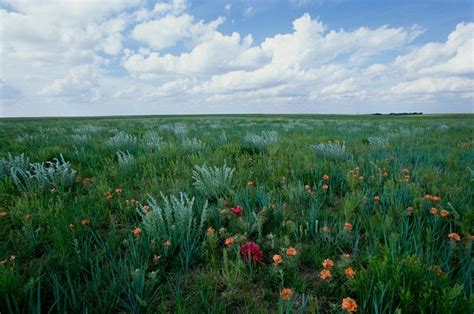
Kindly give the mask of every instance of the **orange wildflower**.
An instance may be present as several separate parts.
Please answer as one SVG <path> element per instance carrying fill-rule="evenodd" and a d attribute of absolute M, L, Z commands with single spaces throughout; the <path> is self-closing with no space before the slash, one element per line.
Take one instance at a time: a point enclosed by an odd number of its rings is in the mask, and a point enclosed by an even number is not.
<path fill-rule="evenodd" d="M 273 260 L 275 264 L 276 265 L 277 265 L 281 264 L 283 260 L 281 256 L 276 254 L 276 255 L 273 256 Z"/>
<path fill-rule="evenodd" d="M 139 237 L 141 235 L 142 231 L 142 229 L 138 227 L 137 227 L 135 228 L 134 228 L 133 232 L 134 236 Z"/>
<path fill-rule="evenodd" d="M 323 269 L 320 273 L 320 277 L 322 280 L 326 280 L 332 277 L 331 272 L 329 269 Z"/>
<path fill-rule="evenodd" d="M 375 202 L 379 202 L 380 200 L 380 196 L 376 195 L 373 197 L 373 199 Z"/>
<path fill-rule="evenodd" d="M 85 225 L 90 225 L 90 220 L 88 219 L 83 219 L 81 223 L 83 224 L 81 225 L 87 226 Z"/>
<path fill-rule="evenodd" d="M 351 231 L 353 226 L 352 225 L 351 223 L 346 222 L 344 225 L 344 230 L 349 231 Z"/>
<path fill-rule="evenodd" d="M 433 196 L 432 196 L 429 194 L 425 194 L 424 198 L 426 201 L 430 201 L 433 200 Z"/>
<path fill-rule="evenodd" d="M 326 259 L 322 262 L 322 266 L 325 268 L 329 268 L 334 266 L 334 262 L 330 259 Z"/>
<path fill-rule="evenodd" d="M 145 205 L 144 204 L 143 209 L 146 213 L 150 212 L 151 208 L 149 207 L 151 206 Z"/>
<path fill-rule="evenodd" d="M 448 211 L 444 209 L 442 209 L 440 214 L 443 218 L 448 216 L 449 215 L 449 211 Z"/>
<path fill-rule="evenodd" d="M 435 216 L 438 214 L 438 209 L 436 207 L 432 207 L 430 211 L 431 214 Z"/>
<path fill-rule="evenodd" d="M 432 196 L 433 203 L 434 202 L 438 202 L 442 199 L 438 196 Z"/>
<path fill-rule="evenodd" d="M 408 175 L 409 173 L 409 169 L 408 168 L 404 168 L 403 167 L 402 172 L 404 175 Z"/>
<path fill-rule="evenodd" d="M 209 235 L 210 235 L 214 234 L 215 230 L 211 225 L 209 228 L 208 226 L 207 233 Z"/>
<path fill-rule="evenodd" d="M 329 234 L 331 230 L 330 229 L 328 226 L 324 226 L 322 229 L 323 233 Z"/>
<path fill-rule="evenodd" d="M 288 288 L 284 288 L 280 293 L 280 297 L 281 297 L 286 300 L 288 300 L 293 296 L 294 292 L 293 293 L 292 289 Z"/>
<path fill-rule="evenodd" d="M 122 189 L 118 187 L 118 188 L 115 189 L 115 193 L 122 193 L 123 190 Z"/>
<path fill-rule="evenodd" d="M 297 250 L 295 248 L 291 247 L 286 250 L 286 254 L 289 256 L 295 256 L 297 254 Z"/>
<path fill-rule="evenodd" d="M 323 174 L 323 180 L 329 180 L 329 176 L 325 174 L 324 176 Z"/>
<path fill-rule="evenodd" d="M 323 184 L 323 187 L 322 185 L 323 190 L 328 190 L 329 186 L 327 184 Z"/>
<path fill-rule="evenodd" d="M 343 299 L 341 307 L 344 310 L 348 313 L 350 313 L 357 312 L 358 306 L 355 300 L 349 297 Z"/>
<path fill-rule="evenodd" d="M 344 273 L 347 277 L 352 278 L 354 278 L 356 273 L 351 267 L 347 267 L 344 271 Z"/>
<path fill-rule="evenodd" d="M 226 237 L 225 244 L 228 248 L 229 247 L 233 245 L 234 241 L 235 240 L 231 237 L 228 237 L 227 239 Z"/>
<path fill-rule="evenodd" d="M 450 233 L 449 232 L 448 237 L 451 239 L 455 241 L 460 241 L 461 239 L 460 235 L 456 233 L 452 232 L 454 233 Z"/>

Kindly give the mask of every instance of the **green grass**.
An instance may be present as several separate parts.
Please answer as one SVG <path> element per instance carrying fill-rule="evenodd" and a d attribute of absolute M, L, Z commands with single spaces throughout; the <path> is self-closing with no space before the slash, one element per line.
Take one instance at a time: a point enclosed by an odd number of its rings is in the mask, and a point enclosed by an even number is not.
<path fill-rule="evenodd" d="M 0 312 L 46 312 L 217 313 L 231 311 L 251 313 L 277 312 L 342 313 L 341 301 L 348 296 L 357 301 L 359 313 L 470 313 L 473 309 L 472 237 L 474 233 L 473 170 L 473 115 L 398 116 L 218 116 L 8 119 L 0 120 L 0 156 L 3 161 L 0 171 Z M 30 174 L 15 178 L 7 153 L 18 156 L 24 153 L 31 163 L 45 163 L 42 174 L 30 169 Z M 257 243 L 264 255 L 262 261 L 254 263 L 242 257 L 238 248 L 249 241 Z M 334 260 L 330 279 L 322 280 L 320 275 L 324 258 Z M 71 165 L 69 170 L 45 164 L 61 156 Z M 288 301 L 279 296 L 282 288 L 291 288 L 294 293 Z M 343 143 L 345 148 L 328 145 L 320 149 L 315 146 L 329 141 Z M 343 272 L 348 266 L 356 271 L 355 278 L 348 278 Z M 243 207 L 242 216 L 235 216 L 230 209 L 236 205 Z M 296 247 L 296 256 L 287 256 L 286 248 Z M 271 257 L 281 255 L 284 261 L 277 266 Z M 447 238 L 450 233 L 460 234 L 460 242 Z M 424 199 L 427 194 L 441 197 L 439 201 Z M 439 214 L 443 208 L 450 213 L 445 218 Z M 344 223 L 352 224 L 352 230 L 344 230 Z M 430 213 L 433 206 L 439 210 L 437 216 Z M 224 244 L 231 236 L 234 245 Z"/>

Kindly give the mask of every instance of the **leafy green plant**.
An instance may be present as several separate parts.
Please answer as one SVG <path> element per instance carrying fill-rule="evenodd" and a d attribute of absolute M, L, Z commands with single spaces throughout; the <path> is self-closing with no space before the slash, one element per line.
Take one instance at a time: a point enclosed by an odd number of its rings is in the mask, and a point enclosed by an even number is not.
<path fill-rule="evenodd" d="M 193 171 L 193 184 L 197 189 L 203 193 L 208 197 L 215 198 L 225 195 L 229 192 L 232 184 L 235 171 L 235 168 L 231 168 L 224 165 L 221 167 L 213 166 L 215 167 L 210 167 L 206 165 L 202 165 L 200 166 L 195 166 L 195 169 Z"/>

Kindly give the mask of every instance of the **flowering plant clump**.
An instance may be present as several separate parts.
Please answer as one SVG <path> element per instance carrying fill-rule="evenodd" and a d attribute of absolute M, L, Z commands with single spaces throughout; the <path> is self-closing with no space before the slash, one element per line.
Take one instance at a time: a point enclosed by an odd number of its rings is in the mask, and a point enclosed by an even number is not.
<path fill-rule="evenodd" d="M 253 262 L 261 262 L 263 258 L 264 254 L 263 253 L 260 249 L 259 245 L 253 242 L 248 242 L 246 243 L 240 247 L 240 253 L 243 259 L 247 261 L 248 260 L 252 261 Z"/>
<path fill-rule="evenodd" d="M 232 208 L 231 209 L 232 214 L 236 216 L 242 216 L 243 214 L 243 208 L 239 205 L 237 205 Z"/>

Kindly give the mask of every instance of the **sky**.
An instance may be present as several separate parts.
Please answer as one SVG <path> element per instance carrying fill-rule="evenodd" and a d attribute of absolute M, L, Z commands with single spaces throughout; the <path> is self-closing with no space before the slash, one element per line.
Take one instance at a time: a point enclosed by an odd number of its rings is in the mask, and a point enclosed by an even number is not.
<path fill-rule="evenodd" d="M 397 0 L 238 0 L 157 0 L 0 0 L 0 117 L 29 116 L 92 116 L 115 115 L 252 113 L 321 113 L 360 114 L 380 112 L 472 113 L 474 108 L 474 1 L 457 0 Z"/>

